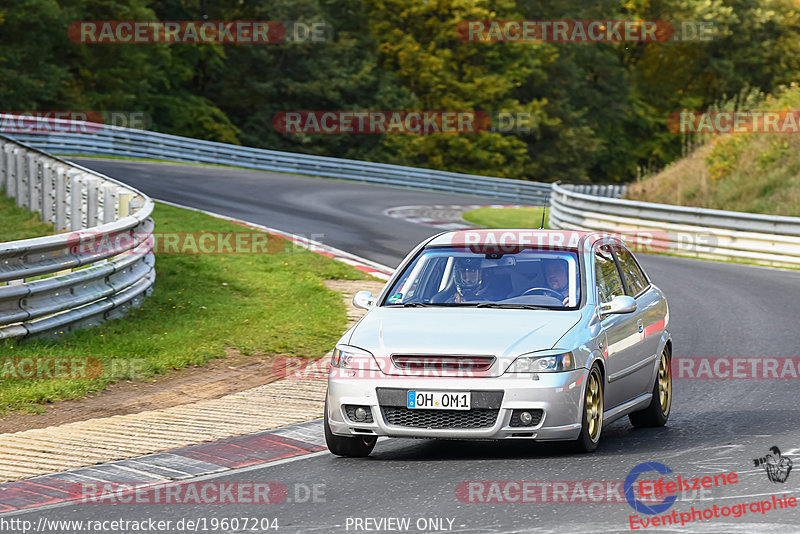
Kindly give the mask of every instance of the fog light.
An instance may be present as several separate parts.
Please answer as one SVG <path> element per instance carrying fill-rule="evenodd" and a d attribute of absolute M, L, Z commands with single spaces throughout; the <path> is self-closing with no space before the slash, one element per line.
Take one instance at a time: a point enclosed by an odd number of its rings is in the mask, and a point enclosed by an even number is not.
<path fill-rule="evenodd" d="M 530 412 L 525 411 L 521 411 L 519 415 L 519 419 L 523 426 L 529 426 L 531 423 L 533 418 Z"/>
<path fill-rule="evenodd" d="M 355 420 L 360 422 L 365 420 L 367 416 L 367 411 L 362 407 L 357 407 L 354 412 L 354 416 Z M 530 414 L 529 417 L 530 419 Z"/>

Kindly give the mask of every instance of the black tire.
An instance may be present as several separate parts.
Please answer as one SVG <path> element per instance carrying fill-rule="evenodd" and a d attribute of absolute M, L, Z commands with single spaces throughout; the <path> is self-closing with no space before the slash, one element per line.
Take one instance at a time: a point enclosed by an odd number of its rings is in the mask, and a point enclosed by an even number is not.
<path fill-rule="evenodd" d="M 659 363 L 659 369 L 654 382 L 651 401 L 646 409 L 629 414 L 629 420 L 634 427 L 655 427 L 664 426 L 668 420 L 671 409 L 672 393 L 671 356 L 669 350 L 665 347 L 662 353 Z"/>
<path fill-rule="evenodd" d="M 582 411 L 582 422 L 580 435 L 572 444 L 573 452 L 584 453 L 593 452 L 597 448 L 602 430 L 603 422 L 604 396 L 603 378 L 598 365 L 594 364 L 589 372 L 584 393 L 584 407 Z M 588 416 L 591 410 L 592 416 Z"/>
<path fill-rule="evenodd" d="M 373 450 L 377 441 L 377 437 L 351 437 L 334 435 L 330 429 L 328 418 L 328 405 L 326 399 L 324 418 L 324 432 L 327 447 L 332 454 L 343 457 L 367 457 Z"/>

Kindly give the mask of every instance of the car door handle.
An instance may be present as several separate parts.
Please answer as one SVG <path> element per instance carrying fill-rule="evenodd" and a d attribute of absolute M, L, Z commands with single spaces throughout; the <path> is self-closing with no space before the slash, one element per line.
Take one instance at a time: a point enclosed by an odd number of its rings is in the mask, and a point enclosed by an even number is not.
<path fill-rule="evenodd" d="M 644 328 L 643 323 L 641 319 L 640 318 L 637 322 L 638 331 L 641 333 L 643 332 Z"/>

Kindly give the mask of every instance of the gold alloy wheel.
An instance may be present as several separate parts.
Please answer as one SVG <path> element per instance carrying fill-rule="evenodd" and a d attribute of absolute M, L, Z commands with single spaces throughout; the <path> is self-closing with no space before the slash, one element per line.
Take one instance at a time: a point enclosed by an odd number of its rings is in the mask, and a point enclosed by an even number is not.
<path fill-rule="evenodd" d="M 592 442 L 597 442 L 599 437 L 602 426 L 603 406 L 603 395 L 600 375 L 596 367 L 590 373 L 587 389 L 586 398 L 586 419 L 588 426 L 588 435 Z"/>
<path fill-rule="evenodd" d="M 662 412 L 665 416 L 668 415 L 671 407 L 671 396 L 672 384 L 670 363 L 666 352 L 663 352 L 661 356 L 658 373 L 658 388 L 660 405 Z"/>

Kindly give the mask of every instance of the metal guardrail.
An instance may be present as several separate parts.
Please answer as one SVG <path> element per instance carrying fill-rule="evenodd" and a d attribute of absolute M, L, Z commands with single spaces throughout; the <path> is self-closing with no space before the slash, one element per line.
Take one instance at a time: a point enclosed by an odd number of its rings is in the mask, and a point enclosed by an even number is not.
<path fill-rule="evenodd" d="M 800 218 L 776 216 L 668 205 L 592 196 L 575 191 L 574 186 L 553 184 L 549 223 L 551 228 L 602 231 L 620 234 L 638 250 L 670 253 L 707 259 L 744 261 L 780 267 L 800 267 Z"/>
<path fill-rule="evenodd" d="M 0 136 L 0 188 L 20 206 L 39 213 L 42 221 L 54 224 L 57 235 L 0 243 L 0 339 L 37 335 L 59 334 L 120 316 L 150 293 L 155 279 L 153 247 L 153 201 L 138 191 L 108 177 L 51 155 L 5 136 Z"/>
<path fill-rule="evenodd" d="M 572 190 L 579 193 L 595 196 L 614 198 L 618 198 L 623 197 L 627 189 L 627 186 L 623 185 L 583 184 L 581 185 L 571 185 Z"/>
<path fill-rule="evenodd" d="M 552 187 L 544 183 L 448 172 L 403 166 L 277 151 L 199 140 L 154 132 L 82 122 L 83 127 L 61 132 L 38 131 L 29 133 L 15 133 L 14 137 L 53 153 L 104 156 L 133 157 L 181 162 L 228 165 L 261 170 L 275 171 L 426 190 L 485 196 L 517 203 L 540 205 L 548 199 Z M 592 186 L 598 195 L 621 196 L 622 186 Z M 51 119 L 50 126 L 69 125 L 70 121 Z"/>

